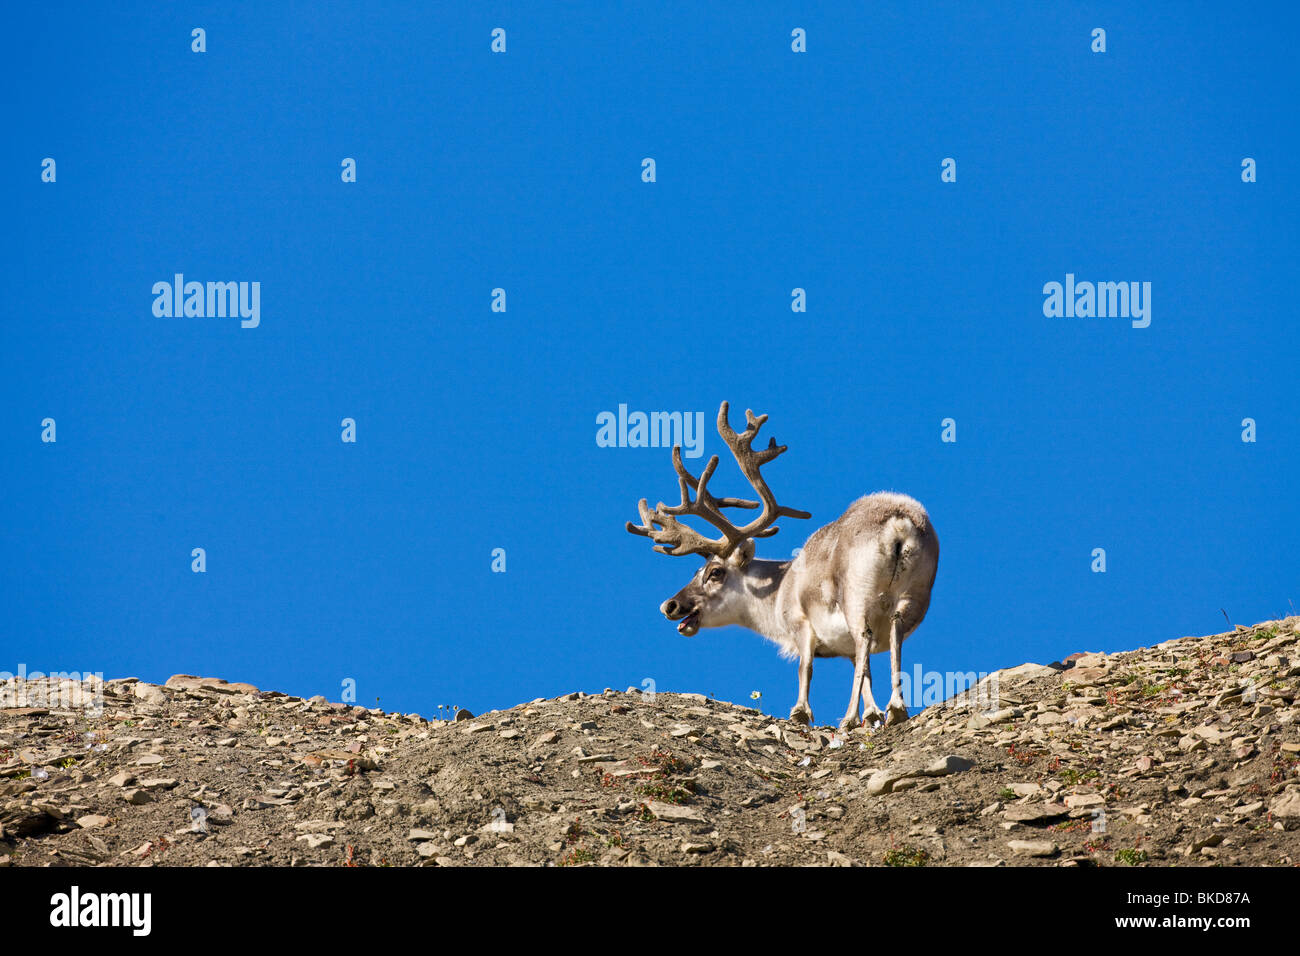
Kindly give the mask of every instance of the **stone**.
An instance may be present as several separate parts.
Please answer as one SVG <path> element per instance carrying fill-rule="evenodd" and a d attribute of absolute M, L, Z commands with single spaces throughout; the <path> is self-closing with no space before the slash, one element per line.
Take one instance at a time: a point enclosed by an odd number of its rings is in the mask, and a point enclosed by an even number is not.
<path fill-rule="evenodd" d="M 1294 788 L 1289 788 L 1282 794 L 1273 800 L 1268 811 L 1276 818 L 1300 818 L 1300 789 Z"/>
<path fill-rule="evenodd" d="M 909 771 L 894 769 L 896 770 L 879 770 L 871 774 L 866 786 L 867 795 L 878 795 L 892 792 L 896 784 L 910 775 Z"/>
<path fill-rule="evenodd" d="M 132 693 L 134 697 L 151 706 L 160 706 L 167 703 L 167 698 L 163 691 L 156 685 L 143 682 L 138 682 L 133 685 Z"/>
<path fill-rule="evenodd" d="M 1040 784 L 1032 782 L 1022 782 L 1020 783 L 1011 783 L 1008 787 L 1019 797 L 1032 796 L 1040 793 L 1044 790 Z"/>
<path fill-rule="evenodd" d="M 1099 794 L 1070 794 L 1065 797 L 1063 801 L 1065 806 L 1072 809 L 1104 806 L 1105 802 L 1105 798 Z"/>
<path fill-rule="evenodd" d="M 124 791 L 123 796 L 127 803 L 134 805 L 142 805 L 155 801 L 153 795 L 147 790 L 139 788 L 133 788 Z"/>
<path fill-rule="evenodd" d="M 1018 666 L 1001 670 L 990 675 L 986 680 L 991 681 L 995 678 L 1000 682 L 1007 681 L 1025 682 L 1057 673 L 1056 669 L 1046 665 L 1028 662 Z"/>
<path fill-rule="evenodd" d="M 298 841 L 305 842 L 310 849 L 321 849 L 331 847 L 335 844 L 335 839 L 332 835 L 326 834 L 318 834 L 311 833 L 301 835 L 297 837 Z"/>
<path fill-rule="evenodd" d="M 1048 841 L 1034 841 L 1012 840 L 1007 842 L 1007 847 L 1017 854 L 1038 858 L 1043 858 L 1056 856 L 1060 852 L 1059 848 L 1055 843 Z"/>
<path fill-rule="evenodd" d="M 966 758 L 956 755 L 947 755 L 936 760 L 927 765 L 920 773 L 926 776 L 944 776 L 968 770 L 974 766 L 973 762 Z"/>
<path fill-rule="evenodd" d="M 95 829 L 108 826 L 111 822 L 110 818 L 106 816 L 94 814 L 88 814 L 77 818 L 76 822 L 82 829 Z"/>
<path fill-rule="evenodd" d="M 1100 668 L 1075 667 L 1066 672 L 1066 679 L 1079 686 L 1093 686 L 1103 681 L 1108 675 L 1110 671 Z"/>
<path fill-rule="evenodd" d="M 164 686 L 174 689 L 189 691 L 193 693 L 202 693 L 227 695 L 246 694 L 258 695 L 259 691 L 254 685 L 243 683 L 229 683 L 223 679 L 217 678 L 203 678 L 192 675 L 177 674 L 170 677 Z"/>
<path fill-rule="evenodd" d="M 657 819 L 672 822 L 693 822 L 704 823 L 706 819 L 698 809 L 693 807 L 656 801 L 649 801 L 646 806 L 652 815 Z"/>

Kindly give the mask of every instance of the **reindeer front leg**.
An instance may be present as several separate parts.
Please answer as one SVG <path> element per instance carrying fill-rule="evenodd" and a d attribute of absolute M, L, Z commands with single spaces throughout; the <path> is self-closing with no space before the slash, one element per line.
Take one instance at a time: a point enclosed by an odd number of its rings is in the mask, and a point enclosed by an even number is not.
<path fill-rule="evenodd" d="M 847 711 L 839 726 L 842 731 L 851 731 L 862 723 L 858 717 L 859 701 L 863 701 L 865 723 L 869 728 L 882 721 L 884 717 L 875 704 L 871 688 L 870 653 L 874 638 L 872 629 L 869 623 L 865 595 L 856 590 L 850 590 L 845 596 L 844 608 L 845 620 L 854 636 L 855 644 L 855 666 L 851 697 Z"/>
<path fill-rule="evenodd" d="M 847 712 L 839 723 L 840 732 L 850 732 L 861 724 L 858 715 L 859 702 L 861 698 L 864 678 L 869 669 L 869 646 L 870 642 L 869 635 L 866 639 L 860 638 L 855 642 L 855 668 L 851 694 Z"/>
<path fill-rule="evenodd" d="M 891 624 L 890 643 L 892 693 L 887 707 L 886 726 L 902 722 L 908 719 L 908 711 L 902 695 L 901 680 L 901 646 L 903 638 L 899 613 L 894 613 Z"/>
<path fill-rule="evenodd" d="M 809 703 L 809 694 L 812 671 L 812 656 L 810 652 L 805 654 L 801 653 L 798 670 L 799 680 L 799 693 L 797 701 L 789 715 L 790 720 L 808 725 L 812 723 L 813 715 Z"/>
<path fill-rule="evenodd" d="M 872 641 L 870 632 L 868 632 L 868 652 L 864 660 L 863 668 L 864 680 L 861 695 L 863 714 L 863 724 L 869 728 L 884 723 L 886 716 L 884 712 L 880 710 L 874 699 L 872 684 L 869 647 Z"/>
<path fill-rule="evenodd" d="M 799 684 L 799 691 L 796 703 L 790 712 L 789 719 L 804 724 L 811 725 L 813 716 L 809 703 L 809 693 L 812 674 L 814 637 L 810 626 L 805 619 L 799 628 L 798 649 L 800 657 L 798 670 Z"/>

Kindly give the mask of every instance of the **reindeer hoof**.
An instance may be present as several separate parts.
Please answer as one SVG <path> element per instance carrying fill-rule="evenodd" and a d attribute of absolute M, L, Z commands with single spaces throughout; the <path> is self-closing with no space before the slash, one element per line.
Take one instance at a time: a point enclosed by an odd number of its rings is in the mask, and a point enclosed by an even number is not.
<path fill-rule="evenodd" d="M 885 720 L 885 714 L 876 707 L 864 714 L 863 723 L 866 727 L 873 729 L 884 724 Z"/>
<path fill-rule="evenodd" d="M 861 726 L 861 722 L 855 716 L 842 719 L 838 726 L 839 731 L 843 733 L 849 733 Z"/>
<path fill-rule="evenodd" d="M 789 720 L 806 725 L 811 725 L 813 716 L 810 708 L 797 705 L 790 711 Z"/>
<path fill-rule="evenodd" d="M 885 720 L 885 726 L 891 726 L 902 723 L 908 719 L 908 712 L 906 706 L 902 705 L 894 705 L 890 704 Z"/>

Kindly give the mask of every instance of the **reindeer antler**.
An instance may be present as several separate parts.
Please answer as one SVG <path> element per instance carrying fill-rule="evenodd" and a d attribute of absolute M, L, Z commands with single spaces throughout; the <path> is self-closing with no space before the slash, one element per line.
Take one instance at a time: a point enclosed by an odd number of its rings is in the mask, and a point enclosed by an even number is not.
<path fill-rule="evenodd" d="M 660 503 L 651 511 L 645 498 L 637 502 L 642 524 L 627 523 L 628 532 L 652 538 L 657 552 L 673 555 L 697 554 L 725 558 L 747 539 L 772 536 L 779 530 L 773 523 L 780 517 L 810 518 L 810 513 L 780 506 L 760 472 L 761 467 L 787 450 L 772 439 L 766 449 L 753 451 L 752 442 L 768 415 L 755 416 L 750 409 L 746 411 L 747 429 L 738 435 L 728 423 L 729 403 L 724 401 L 719 408 L 717 430 L 762 501 L 734 498 L 716 499 L 706 488 L 720 460 L 717 455 L 712 456 L 698 480 L 687 470 L 681 460 L 680 446 L 674 446 L 672 460 L 679 479 L 681 503 L 671 507 Z M 755 520 L 739 529 L 722 515 L 723 507 L 753 509 L 761 506 L 763 510 Z M 683 514 L 703 518 L 723 533 L 720 539 L 710 539 L 675 519 Z"/>

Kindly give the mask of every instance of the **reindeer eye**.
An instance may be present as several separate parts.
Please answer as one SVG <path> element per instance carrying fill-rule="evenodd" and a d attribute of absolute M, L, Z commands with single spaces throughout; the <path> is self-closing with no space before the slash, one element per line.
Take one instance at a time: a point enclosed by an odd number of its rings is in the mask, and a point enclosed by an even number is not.
<path fill-rule="evenodd" d="M 708 575 L 708 580 L 713 581 L 720 581 L 725 575 L 725 570 L 720 567 L 716 567 L 710 571 Z"/>

